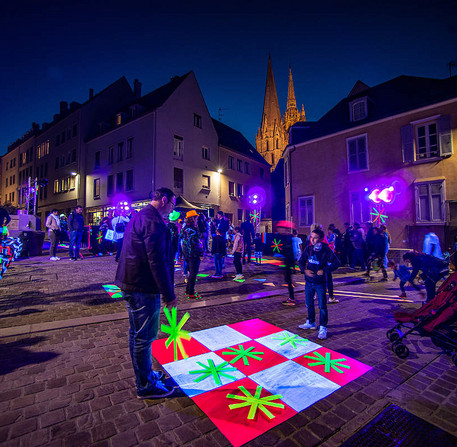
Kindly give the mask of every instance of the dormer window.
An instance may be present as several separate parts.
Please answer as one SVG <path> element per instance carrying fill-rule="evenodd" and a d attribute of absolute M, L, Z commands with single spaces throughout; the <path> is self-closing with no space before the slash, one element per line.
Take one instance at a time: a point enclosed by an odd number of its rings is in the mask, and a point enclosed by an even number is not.
<path fill-rule="evenodd" d="M 120 113 L 116 115 L 116 125 L 118 126 L 122 124 L 122 116 Z"/>
<path fill-rule="evenodd" d="M 350 113 L 350 118 L 351 122 L 354 122 L 362 120 L 366 118 L 367 118 L 368 114 L 367 109 L 367 98 L 365 97 L 363 98 L 359 98 L 349 103 Z"/>

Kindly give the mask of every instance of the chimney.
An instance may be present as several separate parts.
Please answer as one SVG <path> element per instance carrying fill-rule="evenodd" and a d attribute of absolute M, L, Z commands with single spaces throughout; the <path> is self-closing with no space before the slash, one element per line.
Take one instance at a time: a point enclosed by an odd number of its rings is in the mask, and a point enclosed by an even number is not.
<path fill-rule="evenodd" d="M 95 89 L 91 88 L 89 90 L 89 100 L 93 98 L 94 96 L 94 90 Z"/>
<path fill-rule="evenodd" d="M 35 122 L 32 122 L 32 132 L 36 132 L 39 131 L 40 127 L 40 125 Z"/>
<path fill-rule="evenodd" d="M 68 103 L 65 101 L 61 101 L 60 104 L 60 114 L 63 115 L 64 115 L 66 111 L 67 113 L 68 107 Z"/>
<path fill-rule="evenodd" d="M 135 99 L 137 99 L 141 98 L 141 89 L 142 85 L 140 81 L 137 79 L 135 79 L 134 82 L 134 95 Z"/>

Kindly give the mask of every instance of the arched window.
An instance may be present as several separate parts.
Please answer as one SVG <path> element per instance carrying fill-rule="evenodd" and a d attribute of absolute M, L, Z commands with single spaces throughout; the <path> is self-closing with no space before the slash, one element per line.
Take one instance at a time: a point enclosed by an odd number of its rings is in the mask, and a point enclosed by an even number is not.
<path fill-rule="evenodd" d="M 280 140 L 276 139 L 276 149 L 279 149 L 279 141 Z"/>
<path fill-rule="evenodd" d="M 268 152 L 269 148 L 269 143 L 267 140 L 266 145 L 266 149 Z"/>

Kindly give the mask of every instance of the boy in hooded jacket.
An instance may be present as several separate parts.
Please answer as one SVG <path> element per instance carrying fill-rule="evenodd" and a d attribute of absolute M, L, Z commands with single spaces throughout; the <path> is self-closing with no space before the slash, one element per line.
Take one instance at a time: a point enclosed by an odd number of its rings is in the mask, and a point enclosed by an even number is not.
<path fill-rule="evenodd" d="M 319 315 L 319 329 L 318 338 L 322 340 L 327 338 L 327 329 L 328 317 L 326 297 L 326 272 L 335 270 L 341 265 L 339 260 L 329 246 L 323 242 L 324 238 L 324 233 L 320 228 L 316 228 L 310 235 L 310 240 L 311 244 L 305 248 L 299 261 L 300 270 L 305 273 L 305 297 L 308 314 L 308 318 L 305 323 L 298 327 L 302 329 L 307 329 L 316 330 L 314 300 L 314 296 L 317 295 L 320 314 Z"/>

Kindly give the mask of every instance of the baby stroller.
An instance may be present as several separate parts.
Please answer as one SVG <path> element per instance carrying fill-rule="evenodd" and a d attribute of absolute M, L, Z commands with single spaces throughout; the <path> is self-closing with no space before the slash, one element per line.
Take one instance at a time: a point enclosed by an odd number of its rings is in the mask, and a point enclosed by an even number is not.
<path fill-rule="evenodd" d="M 403 312 L 398 312 L 394 313 L 394 317 L 397 324 L 391 329 L 387 331 L 387 337 L 392 345 L 392 351 L 400 358 L 406 358 L 409 354 L 409 349 L 403 342 L 410 334 L 425 337 L 430 337 L 432 342 L 438 347 L 442 349 L 446 354 L 451 356 L 453 362 L 457 367 L 457 326 L 454 325 L 457 319 L 457 272 L 453 272 L 442 284 L 439 288 L 435 297 L 413 313 Z"/>

